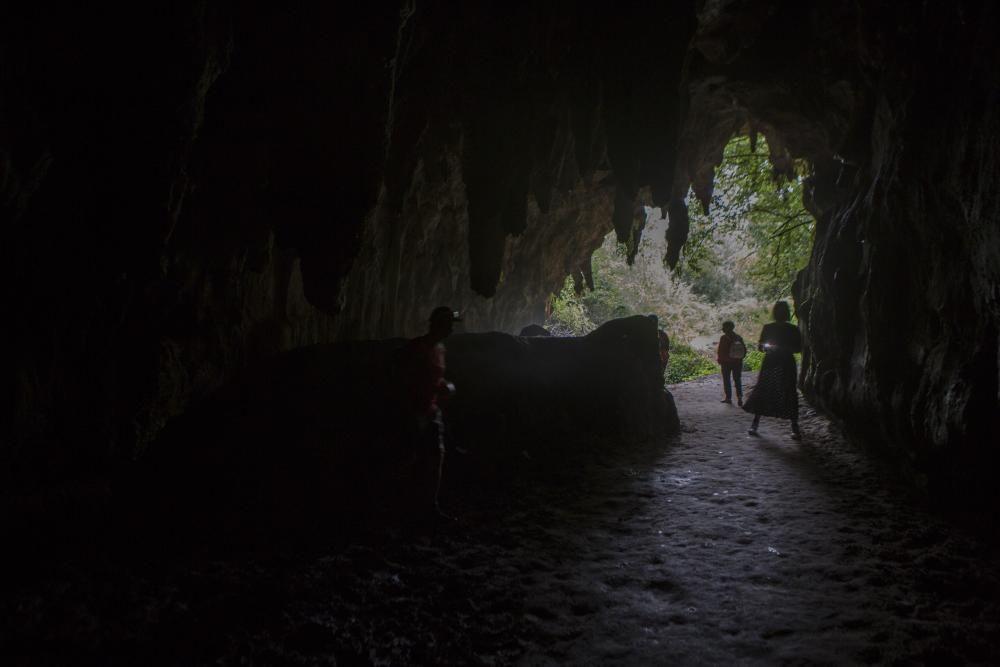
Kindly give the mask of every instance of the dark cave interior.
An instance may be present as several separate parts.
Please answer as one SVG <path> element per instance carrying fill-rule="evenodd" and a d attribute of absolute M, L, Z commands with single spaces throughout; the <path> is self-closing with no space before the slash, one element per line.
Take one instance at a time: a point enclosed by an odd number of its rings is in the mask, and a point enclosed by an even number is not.
<path fill-rule="evenodd" d="M 656 333 L 643 322 L 628 322 L 580 341 L 530 340 L 509 335 L 544 319 L 546 301 L 568 275 L 590 277 L 590 256 L 611 229 L 634 249 L 643 231 L 645 205 L 669 211 L 668 261 L 675 264 L 688 233 L 685 197 L 690 186 L 706 202 L 726 142 L 736 133 L 764 136 L 779 172 L 801 158 L 813 166 L 804 202 L 818 222 L 812 259 L 795 284 L 795 304 L 806 342 L 799 384 L 808 401 L 874 454 L 889 461 L 936 506 L 988 516 L 999 509 L 1000 353 L 1000 51 L 995 38 L 1000 9 L 988 2 L 859 3 L 848 0 L 693 0 L 664 3 L 377 3 L 350 8 L 328 3 L 266 8 L 195 0 L 114 11 L 20 2 L 0 25 L 0 208 L 7 241 L 1 246 L 8 357 L 0 448 L 5 520 L 32 560 L 63 543 L 82 544 L 102 526 L 149 524 L 204 537 L 223 523 L 316 522 L 365 520 L 328 511 L 364 498 L 390 454 L 379 450 L 378 378 L 394 339 L 421 333 L 428 312 L 441 302 L 463 307 L 466 332 L 448 343 L 463 394 L 455 408 L 456 428 L 490 456 L 463 477 L 468 487 L 497 485 L 516 472 L 522 430 L 551 443 L 553 433 L 612 432 L 638 438 L 677 432 L 676 412 L 648 373 Z M 573 375 L 580 354 L 588 360 L 589 376 Z M 536 447 L 555 464 L 568 453 Z M 593 419 L 612 405 L 613 424 Z"/>

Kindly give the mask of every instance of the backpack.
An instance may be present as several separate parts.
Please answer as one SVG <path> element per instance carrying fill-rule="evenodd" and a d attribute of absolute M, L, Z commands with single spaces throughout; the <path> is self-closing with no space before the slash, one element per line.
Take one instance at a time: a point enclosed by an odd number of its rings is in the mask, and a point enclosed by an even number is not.
<path fill-rule="evenodd" d="M 740 360 L 744 358 L 747 352 L 746 347 L 742 338 L 737 335 L 734 340 L 729 346 L 728 355 L 731 359 Z"/>

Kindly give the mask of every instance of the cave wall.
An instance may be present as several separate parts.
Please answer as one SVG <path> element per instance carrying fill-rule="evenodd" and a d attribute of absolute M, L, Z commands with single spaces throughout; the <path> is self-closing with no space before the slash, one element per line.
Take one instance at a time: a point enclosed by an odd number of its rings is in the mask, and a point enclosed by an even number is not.
<path fill-rule="evenodd" d="M 841 418 L 854 433 L 912 463 L 917 474 L 940 499 L 996 499 L 991 476 L 996 469 L 1000 398 L 998 351 L 1000 252 L 1000 125 L 997 114 L 1000 53 L 994 33 L 1000 17 L 995 6 L 985 3 L 927 3 L 903 17 L 883 7 L 865 8 L 857 23 L 858 83 L 867 99 L 863 119 L 844 146 L 845 164 L 838 193 L 821 208 L 812 263 L 800 277 L 795 294 L 811 345 L 802 384 L 813 402 Z"/>
<path fill-rule="evenodd" d="M 220 3 L 154 3 L 132 13 L 107 14 L 83 8 L 17 7 L 3 26 L 0 162 L 3 167 L 4 287 L 10 318 L 8 349 L 17 351 L 4 378 L 3 471 L 28 483 L 139 455 L 171 418 L 218 390 L 241 370 L 283 350 L 336 337 L 336 289 L 356 253 L 358 228 L 376 198 L 382 171 L 387 75 L 384 64 L 395 46 L 396 8 L 382 6 L 357 17 L 318 6 L 271 13 Z M 359 31 L 351 19 L 362 20 L 371 31 Z"/>
<path fill-rule="evenodd" d="M 812 400 L 861 435 L 965 488 L 985 483 L 965 473 L 993 462 L 998 394 L 997 231 L 997 50 L 989 31 L 998 19 L 994 7 L 978 2 L 925 2 L 905 11 L 891 3 L 694 0 L 621 6 L 395 3 L 352 9 L 320 5 L 264 10 L 227 3 L 158 3 L 111 17 L 89 8 L 15 7 L 0 28 L 0 202 L 9 366 L 3 385 L 3 469 L 15 475 L 134 457 L 175 417 L 247 368 L 280 352 L 316 342 L 416 334 L 431 307 L 443 302 L 468 310 L 467 330 L 514 330 L 543 317 L 546 299 L 569 274 L 588 275 L 590 254 L 610 228 L 634 250 L 642 233 L 643 203 L 669 210 L 668 261 L 675 262 L 688 232 L 683 197 L 690 184 L 706 202 L 724 142 L 735 132 L 766 135 L 779 176 L 799 157 L 814 165 L 805 203 L 818 219 L 815 256 L 796 286 L 796 302 L 808 342 L 801 384 Z"/>
<path fill-rule="evenodd" d="M 1000 137 L 995 107 L 1000 86 L 996 71 L 1000 52 L 991 33 L 999 21 L 995 7 L 982 3 L 922 3 L 904 11 L 892 3 L 793 3 L 778 1 L 747 2 L 705 2 L 688 63 L 681 141 L 668 236 L 668 259 L 675 260 L 687 235 L 686 212 L 678 200 L 689 184 L 704 203 L 711 197 L 713 174 L 728 138 L 737 133 L 766 136 L 778 179 L 791 174 L 795 159 L 808 160 L 813 172 L 806 182 L 804 203 L 817 219 L 815 252 L 793 288 L 797 312 L 806 337 L 800 385 L 812 403 L 838 420 L 852 435 L 895 459 L 940 501 L 997 502 L 990 474 L 997 466 L 998 392 L 997 276 L 1000 266 L 997 155 Z"/>
<path fill-rule="evenodd" d="M 205 93 L 227 68 L 231 52 L 226 23 L 206 6 L 181 6 L 168 11 L 124 12 L 113 22 L 102 12 L 82 7 L 49 7 L 43 2 L 10 7 L 2 29 L 0 68 L 0 155 L 4 241 L 2 255 L 7 363 L 3 384 L 2 452 L 5 475 L 87 465 L 111 451 L 129 451 L 184 401 L 183 393 L 166 385 L 195 383 L 209 370 L 196 364 L 178 370 L 179 359 L 205 357 L 196 349 L 181 350 L 170 341 L 171 309 L 163 306 L 185 300 L 181 290 L 163 283 L 165 249 L 179 221 L 189 189 L 188 166 L 204 116 Z"/>
<path fill-rule="evenodd" d="M 468 310 L 467 330 L 514 329 L 543 318 L 546 300 L 568 273 L 589 274 L 589 256 L 615 222 L 622 239 L 636 241 L 642 223 L 636 193 L 652 176 L 669 181 L 677 133 L 666 119 L 677 116 L 680 67 L 693 21 L 693 1 L 658 7 L 511 6 L 498 2 L 469 4 L 398 2 L 351 8 L 315 3 L 284 10 L 194 1 L 151 4 L 128 14 L 33 5 L 14 8 L 0 29 L 0 142 L 5 300 L 11 312 L 8 349 L 17 350 L 3 385 L 5 411 L 0 445 L 7 475 L 30 480 L 87 469 L 140 454 L 170 420 L 209 396 L 245 369 L 285 350 L 321 341 L 417 334 L 431 308 L 445 302 Z"/>
<path fill-rule="evenodd" d="M 693 25 L 693 3 L 675 3 L 671 6 L 616 8 L 554 4 L 531 6 L 488 2 L 460 8 L 449 5 L 423 4 L 401 20 L 393 71 L 383 187 L 361 233 L 361 251 L 341 290 L 340 336 L 347 338 L 418 333 L 432 307 L 443 302 L 466 310 L 466 329 L 516 331 L 526 324 L 542 322 L 548 296 L 559 291 L 567 274 L 589 275 L 590 256 L 614 225 L 622 241 L 637 243 L 643 222 L 640 186 L 657 183 L 657 192 L 669 189 L 677 143 L 676 126 L 683 58 Z"/>

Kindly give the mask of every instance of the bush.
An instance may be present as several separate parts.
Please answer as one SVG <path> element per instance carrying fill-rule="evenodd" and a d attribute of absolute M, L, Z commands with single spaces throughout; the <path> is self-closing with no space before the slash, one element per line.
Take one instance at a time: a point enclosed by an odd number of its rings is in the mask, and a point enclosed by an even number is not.
<path fill-rule="evenodd" d="M 545 326 L 555 336 L 582 336 L 588 334 L 596 328 L 580 298 L 575 294 L 573 279 L 567 276 L 560 294 L 552 302 L 552 313 Z"/>
<path fill-rule="evenodd" d="M 550 296 L 550 315 L 544 326 L 555 336 L 584 336 L 608 320 L 635 315 L 656 315 L 660 326 L 674 342 L 671 362 L 664 375 L 666 382 L 674 384 L 720 372 L 712 351 L 699 352 L 691 347 L 713 344 L 721 334 L 721 324 L 728 320 L 734 322 L 736 332 L 743 337 L 749 350 L 742 367 L 748 371 L 759 371 L 764 355 L 755 349 L 759 331 L 770 319 L 771 301 L 762 301 L 752 293 L 741 258 L 746 255 L 746 243 L 731 234 L 703 252 L 701 268 L 692 272 L 690 264 L 682 264 L 680 272 L 672 272 L 663 264 L 667 221 L 650 213 L 633 265 L 628 265 L 625 251 L 613 232 L 606 236 L 602 246 L 592 254 L 593 289 L 577 294 L 571 276 L 565 279 L 558 293 Z"/>
<path fill-rule="evenodd" d="M 764 354 L 756 349 L 752 350 L 748 349 L 747 354 L 744 359 L 743 368 L 744 371 L 759 371 L 763 362 Z M 801 368 L 801 353 L 795 353 L 794 356 L 797 368 Z"/>
<path fill-rule="evenodd" d="M 743 361 L 743 371 L 759 371 L 765 354 L 755 349 L 748 349 Z"/>
<path fill-rule="evenodd" d="M 713 374 L 718 372 L 718 366 L 710 360 L 687 345 L 682 343 L 676 343 L 671 346 L 669 362 L 665 374 L 665 380 L 667 384 L 676 384 Z"/>

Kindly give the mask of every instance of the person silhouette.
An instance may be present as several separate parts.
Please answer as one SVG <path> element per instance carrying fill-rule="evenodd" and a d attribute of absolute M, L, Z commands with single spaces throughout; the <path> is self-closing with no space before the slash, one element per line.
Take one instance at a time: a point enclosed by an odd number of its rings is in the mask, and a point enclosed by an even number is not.
<path fill-rule="evenodd" d="M 665 374 L 669 362 L 670 354 L 670 342 L 668 334 L 662 329 L 658 329 L 658 347 L 661 371 L 661 375 Z"/>
<path fill-rule="evenodd" d="M 765 354 L 757 382 L 743 406 L 744 410 L 755 415 L 748 434 L 756 437 L 761 417 L 765 416 L 791 420 L 792 439 L 797 440 L 801 438 L 798 422 L 797 370 L 794 354 L 801 351 L 801 334 L 797 326 L 790 323 L 791 313 L 787 301 L 777 301 L 772 308 L 773 322 L 764 325 L 759 338 L 758 349 Z"/>
<path fill-rule="evenodd" d="M 445 451 L 444 440 L 444 425 L 441 406 L 454 393 L 455 387 L 445 379 L 446 351 L 443 342 L 452 332 L 454 322 L 462 321 L 458 313 L 445 306 L 439 306 L 430 313 L 427 334 L 408 340 L 402 350 L 402 375 L 401 379 L 405 418 L 414 445 L 418 468 L 417 497 L 415 509 L 428 508 L 433 515 L 449 518 L 440 510 L 439 497 Z"/>
<path fill-rule="evenodd" d="M 668 365 L 670 356 L 670 340 L 668 335 L 665 330 L 659 327 L 658 322 L 658 315 L 651 314 L 647 316 L 652 322 L 657 331 L 658 351 L 660 363 L 660 370 L 661 376 L 665 376 L 666 369 Z"/>
<path fill-rule="evenodd" d="M 717 351 L 717 360 L 720 365 L 725 398 L 720 402 L 732 404 L 732 384 L 735 385 L 738 406 L 743 406 L 743 394 L 741 376 L 744 356 L 746 351 L 742 337 L 735 333 L 734 323 L 726 320 L 722 325 L 723 334 L 720 338 Z"/>

